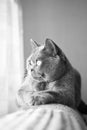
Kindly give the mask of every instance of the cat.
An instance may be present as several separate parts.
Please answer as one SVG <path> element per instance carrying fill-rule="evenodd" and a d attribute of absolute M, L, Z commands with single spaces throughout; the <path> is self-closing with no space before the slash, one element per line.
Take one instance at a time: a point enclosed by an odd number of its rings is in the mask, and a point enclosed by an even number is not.
<path fill-rule="evenodd" d="M 79 72 L 73 67 L 64 53 L 58 46 L 55 42 L 50 39 L 46 39 L 44 44 L 41 45 L 36 42 L 32 40 L 31 39 L 31 43 L 33 47 L 31 55 L 28 58 L 26 63 L 27 73 L 25 78 L 17 94 L 17 102 L 19 106 L 23 107 L 27 107 L 35 105 L 52 104 L 61 104 L 66 105 L 74 109 L 77 109 L 82 106 L 80 105 L 84 102 L 81 99 L 81 77 Z M 79 109 L 80 111 L 82 110 L 80 109 Z"/>

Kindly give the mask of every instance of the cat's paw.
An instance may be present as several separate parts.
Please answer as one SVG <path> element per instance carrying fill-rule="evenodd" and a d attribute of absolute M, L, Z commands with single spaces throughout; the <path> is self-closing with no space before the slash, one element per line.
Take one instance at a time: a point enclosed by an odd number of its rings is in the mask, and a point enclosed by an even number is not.
<path fill-rule="evenodd" d="M 24 96 L 24 101 L 26 106 L 30 106 L 34 105 L 34 99 L 35 101 L 34 97 L 34 93 L 33 92 L 29 92 L 25 94 L 27 95 Z"/>
<path fill-rule="evenodd" d="M 37 93 L 37 92 L 33 94 L 32 99 L 32 105 L 41 105 L 46 104 L 46 100 L 47 102 L 45 95 L 42 94 L 44 93 Z"/>
<path fill-rule="evenodd" d="M 34 96 L 33 105 L 38 105 L 45 104 L 44 100 L 45 99 L 39 96 Z"/>

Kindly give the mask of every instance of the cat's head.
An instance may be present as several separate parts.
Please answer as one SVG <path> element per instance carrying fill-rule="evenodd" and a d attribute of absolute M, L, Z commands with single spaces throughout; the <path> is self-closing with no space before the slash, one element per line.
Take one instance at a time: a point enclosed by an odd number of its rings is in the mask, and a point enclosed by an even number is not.
<path fill-rule="evenodd" d="M 66 72 L 67 66 L 68 65 L 66 65 L 68 61 L 67 61 L 66 57 L 62 51 L 52 40 L 48 39 L 46 39 L 44 44 L 43 45 L 39 45 L 39 44 L 32 40 L 31 41 L 32 46 L 33 44 L 33 49 L 32 53 L 27 60 L 27 69 L 29 73 L 33 78 L 39 81 L 49 81 L 47 82 L 53 81 L 58 79 Z"/>

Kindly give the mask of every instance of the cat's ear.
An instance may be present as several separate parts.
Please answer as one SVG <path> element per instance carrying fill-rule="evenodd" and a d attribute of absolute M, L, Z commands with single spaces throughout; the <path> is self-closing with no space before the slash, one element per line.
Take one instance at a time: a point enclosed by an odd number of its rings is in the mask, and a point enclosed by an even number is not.
<path fill-rule="evenodd" d="M 64 53 L 62 51 L 52 40 L 48 39 L 46 39 L 45 43 L 45 47 L 49 53 L 53 54 L 53 56 L 57 55 L 62 59 L 64 60 L 62 61 L 66 61 L 66 57 Z"/>
<path fill-rule="evenodd" d="M 53 54 L 54 57 L 57 53 L 56 46 L 54 42 L 50 39 L 46 39 L 45 42 L 45 47 L 48 52 L 52 54 Z"/>
<path fill-rule="evenodd" d="M 38 47 L 40 46 L 37 42 L 31 39 L 30 38 L 30 43 L 32 47 L 33 50 Z"/>

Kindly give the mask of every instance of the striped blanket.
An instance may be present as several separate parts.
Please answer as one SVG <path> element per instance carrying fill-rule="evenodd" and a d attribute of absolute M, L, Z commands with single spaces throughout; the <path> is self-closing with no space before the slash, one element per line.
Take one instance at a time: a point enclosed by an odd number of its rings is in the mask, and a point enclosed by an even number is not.
<path fill-rule="evenodd" d="M 87 130 L 87 128 L 82 118 L 79 114 L 79 113 L 70 108 L 66 106 L 60 105 L 41 105 L 43 106 L 32 107 L 28 109 L 24 110 L 18 110 L 18 111 L 0 118 L 0 130 Z"/>

